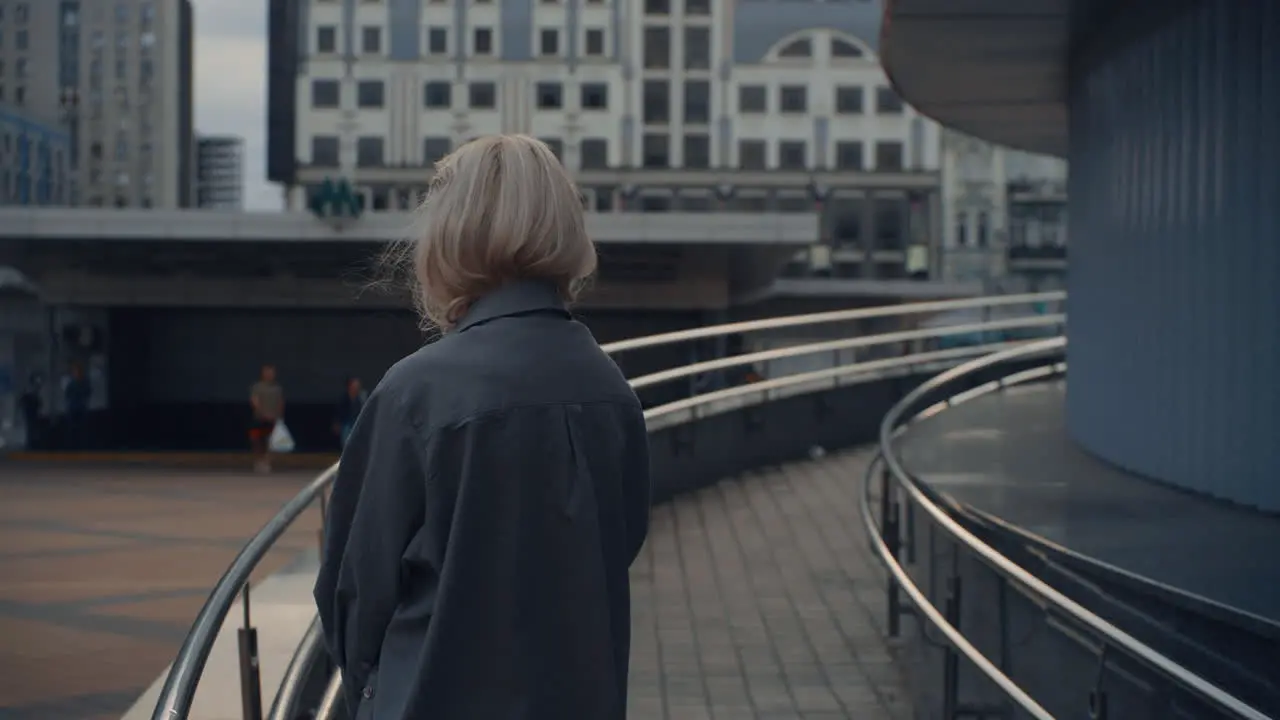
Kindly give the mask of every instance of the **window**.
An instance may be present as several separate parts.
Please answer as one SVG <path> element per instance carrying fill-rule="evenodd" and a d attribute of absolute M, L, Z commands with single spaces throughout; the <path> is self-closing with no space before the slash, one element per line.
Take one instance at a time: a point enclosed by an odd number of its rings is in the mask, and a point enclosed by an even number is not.
<path fill-rule="evenodd" d="M 554 56 L 559 54 L 559 34 L 557 30 L 553 29 L 544 29 L 540 31 L 540 54 L 543 56 Z"/>
<path fill-rule="evenodd" d="M 560 109 L 563 105 L 563 94 L 562 85 L 557 82 L 541 82 L 536 84 L 536 104 L 539 109 Z"/>
<path fill-rule="evenodd" d="M 863 167 L 863 143 L 859 141 L 841 141 L 836 143 L 836 168 L 840 170 L 848 170 L 861 171 Z"/>
<path fill-rule="evenodd" d="M 494 82 L 475 82 L 470 84 L 469 89 L 469 107 L 472 109 L 494 109 L 496 106 L 496 87 Z"/>
<path fill-rule="evenodd" d="M 892 88 L 887 86 L 881 86 L 877 88 L 877 112 L 880 114 L 901 114 L 904 108 L 902 100 Z"/>
<path fill-rule="evenodd" d="M 710 36 L 710 29 L 706 27 L 685 27 L 684 32 L 684 69 L 706 70 L 710 68 L 711 41 Z"/>
<path fill-rule="evenodd" d="M 705 134 L 690 134 L 683 137 L 683 167 L 688 168 L 704 169 L 710 167 L 710 137 Z"/>
<path fill-rule="evenodd" d="M 556 138 L 539 138 L 540 141 L 547 145 L 556 158 L 563 161 L 563 140 Z"/>
<path fill-rule="evenodd" d="M 580 164 L 582 169 L 606 169 L 608 165 L 608 140 L 603 138 L 584 138 L 580 145 Z"/>
<path fill-rule="evenodd" d="M 807 87 L 800 85 L 783 85 L 780 90 L 780 111 L 784 113 L 802 113 L 807 111 Z"/>
<path fill-rule="evenodd" d="M 645 27 L 643 41 L 643 66 L 648 69 L 665 69 L 670 67 L 670 54 L 671 54 L 669 29 L 665 27 Z"/>
<path fill-rule="evenodd" d="M 861 49 L 852 43 L 838 38 L 833 38 L 831 42 L 831 56 L 835 58 L 860 58 L 864 55 Z"/>
<path fill-rule="evenodd" d="M 648 124 L 665 124 L 669 122 L 670 89 L 668 81 L 658 80 L 646 80 L 643 85 L 643 123 Z"/>
<path fill-rule="evenodd" d="M 324 54 L 336 52 L 336 28 L 333 26 L 321 26 L 317 28 L 315 52 Z"/>
<path fill-rule="evenodd" d="M 745 85 L 739 87 L 739 112 L 744 113 L 763 113 L 767 111 L 767 95 L 765 86 L 753 85 Z"/>
<path fill-rule="evenodd" d="M 452 151 L 452 143 L 449 137 L 426 137 L 423 141 L 423 160 L 425 165 L 432 165 L 446 156 Z"/>
<path fill-rule="evenodd" d="M 448 29 L 444 27 L 429 27 L 427 33 L 427 42 L 428 54 L 435 55 L 440 55 L 447 54 L 448 50 Z"/>
<path fill-rule="evenodd" d="M 15 37 L 15 46 L 16 50 L 23 51 L 28 49 L 29 45 L 29 38 L 28 31 L 24 29 L 16 30 Z"/>
<path fill-rule="evenodd" d="M 684 86 L 684 122 L 692 124 L 705 124 L 709 122 L 710 116 L 710 83 L 706 81 L 687 81 Z"/>
<path fill-rule="evenodd" d="M 446 109 L 451 107 L 451 84 L 446 81 L 431 81 L 424 84 L 424 107 L 432 109 Z"/>
<path fill-rule="evenodd" d="M 807 166 L 805 141 L 790 141 L 784 140 L 779 143 L 779 169 L 804 170 Z"/>
<path fill-rule="evenodd" d="M 312 80 L 312 107 L 316 109 L 328 109 L 337 108 L 340 103 L 340 85 L 337 80 L 321 79 Z"/>
<path fill-rule="evenodd" d="M 585 54 L 588 56 L 603 56 L 605 53 L 604 30 L 600 29 L 587 29 L 585 37 Z"/>
<path fill-rule="evenodd" d="M 876 160 L 876 170 L 881 171 L 903 170 L 903 143 L 896 141 L 878 141 L 875 148 Z"/>
<path fill-rule="evenodd" d="M 695 16 L 705 16 L 711 14 L 711 0 L 685 0 L 685 14 Z"/>
<path fill-rule="evenodd" d="M 644 0 L 644 10 L 646 15 L 668 15 L 670 12 L 670 0 Z"/>
<path fill-rule="evenodd" d="M 604 83 L 584 83 L 581 87 L 581 107 L 584 109 L 598 109 L 602 110 L 608 108 L 608 85 Z"/>
<path fill-rule="evenodd" d="M 473 54 L 478 55 L 491 55 L 493 51 L 492 43 L 493 37 L 491 28 L 476 28 L 474 32 Z"/>
<path fill-rule="evenodd" d="M 384 83 L 380 80 L 363 80 L 358 82 L 357 87 L 357 103 L 359 108 L 368 109 L 375 109 L 384 107 Z"/>
<path fill-rule="evenodd" d="M 317 167 L 339 167 L 339 138 L 334 136 L 314 136 L 311 141 L 311 165 Z"/>
<path fill-rule="evenodd" d="M 27 22 L 28 18 L 28 6 L 26 2 L 16 4 L 14 11 L 14 19 L 19 24 Z M 123 7 L 124 10 L 127 15 L 127 7 Z"/>
<path fill-rule="evenodd" d="M 374 26 L 362 27 L 362 50 L 364 54 L 379 54 L 382 52 L 381 47 L 381 28 Z"/>
<path fill-rule="evenodd" d="M 962 247 L 967 246 L 968 242 L 967 232 L 968 228 L 968 218 L 966 212 L 961 211 L 956 214 L 955 226 L 956 240 L 957 245 Z"/>
<path fill-rule="evenodd" d="M 812 47 L 812 41 L 808 38 L 803 38 L 794 41 L 783 48 L 779 53 L 779 58 L 809 58 L 813 56 Z"/>
<path fill-rule="evenodd" d="M 669 137 L 665 134 L 644 134 L 642 141 L 643 168 L 669 168 Z"/>
<path fill-rule="evenodd" d="M 863 111 L 863 88 L 856 86 L 840 86 L 836 88 L 836 112 L 839 114 L 861 114 Z"/>
<path fill-rule="evenodd" d="M 367 136 L 357 138 L 357 167 L 378 167 L 384 165 L 384 141 L 382 137 L 375 137 Z"/>
<path fill-rule="evenodd" d="M 738 146 L 738 164 L 740 169 L 749 170 L 766 170 L 767 161 L 767 146 L 764 140 L 740 140 Z"/>

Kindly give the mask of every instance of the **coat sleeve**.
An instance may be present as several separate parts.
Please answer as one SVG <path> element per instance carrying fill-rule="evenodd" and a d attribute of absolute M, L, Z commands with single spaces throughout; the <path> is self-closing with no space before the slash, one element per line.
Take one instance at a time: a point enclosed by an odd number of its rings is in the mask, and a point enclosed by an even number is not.
<path fill-rule="evenodd" d="M 345 695 L 353 709 L 379 657 L 384 636 L 399 603 L 402 589 L 402 561 L 406 548 L 423 523 L 425 499 L 424 439 L 417 428 L 407 422 L 390 399 L 374 397 L 356 425 L 342 458 L 329 504 L 321 565 L 314 592 L 326 644 L 337 667 L 343 671 Z"/>

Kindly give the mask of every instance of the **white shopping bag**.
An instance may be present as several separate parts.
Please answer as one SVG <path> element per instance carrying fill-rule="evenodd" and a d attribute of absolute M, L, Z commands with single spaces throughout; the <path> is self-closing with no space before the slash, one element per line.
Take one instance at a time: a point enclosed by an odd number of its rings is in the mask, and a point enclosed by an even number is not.
<path fill-rule="evenodd" d="M 295 447 L 295 442 L 285 423 L 281 420 L 277 420 L 269 437 L 268 443 L 268 447 L 271 452 L 278 453 L 288 453 L 293 451 Z"/>

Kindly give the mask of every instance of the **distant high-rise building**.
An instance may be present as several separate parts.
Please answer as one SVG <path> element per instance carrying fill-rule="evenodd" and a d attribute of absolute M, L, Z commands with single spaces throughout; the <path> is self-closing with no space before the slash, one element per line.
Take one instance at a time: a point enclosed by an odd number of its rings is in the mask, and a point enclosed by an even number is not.
<path fill-rule="evenodd" d="M 223 136 L 202 136 L 197 141 L 196 186 L 197 206 L 204 209 L 238 210 L 243 206 L 243 140 L 237 137 Z"/>
<path fill-rule="evenodd" d="M 49 127 L 60 127 L 68 139 L 70 174 L 66 202 L 83 205 L 169 208 L 190 206 L 194 201 L 192 10 L 190 0 L 30 0 L 26 2 L 0 0 L 0 62 L 7 72 L 0 76 L 0 103 L 7 103 L 26 118 Z"/>

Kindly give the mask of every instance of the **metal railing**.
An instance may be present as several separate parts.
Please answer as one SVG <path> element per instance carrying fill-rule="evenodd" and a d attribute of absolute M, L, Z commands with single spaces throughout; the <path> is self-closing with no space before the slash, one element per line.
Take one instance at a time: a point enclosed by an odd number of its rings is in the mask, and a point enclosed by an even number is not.
<path fill-rule="evenodd" d="M 903 545 L 914 555 L 917 515 L 921 513 L 955 542 L 956 547 L 990 568 L 1005 582 L 1020 589 L 1050 617 L 1063 618 L 1092 636 L 1099 646 L 1099 678 L 1107 663 L 1109 650 L 1120 653 L 1153 670 L 1225 716 L 1250 720 L 1270 720 L 1269 716 L 1209 682 L 1088 609 L 1006 557 L 969 531 L 953 514 L 954 504 L 910 474 L 894 450 L 894 439 L 911 424 L 957 404 L 1022 383 L 1065 374 L 1066 363 L 1060 361 L 1067 339 L 1055 338 L 1000 351 L 942 372 L 906 395 L 886 415 L 881 424 L 878 457 L 869 465 L 861 499 L 861 515 L 875 554 L 888 570 L 887 598 L 889 634 L 898 635 L 902 616 L 913 615 L 942 633 L 946 641 L 943 670 L 943 717 L 949 720 L 964 716 L 1008 716 L 999 708 L 965 706 L 959 699 L 959 656 L 963 656 L 1025 714 L 1038 720 L 1051 720 L 1055 716 L 1010 677 L 1006 669 L 986 655 L 961 630 L 958 554 L 952 554 L 943 609 L 938 609 L 902 564 Z M 1044 359 L 1046 364 L 950 394 L 947 389 L 966 383 L 977 373 L 1013 361 L 1033 361 Z M 1087 699 L 1088 718 L 1106 718 L 1106 694 L 1096 687 Z M 880 522 L 873 516 L 871 493 L 879 471 Z M 899 593 L 906 594 L 906 608 Z"/>
<path fill-rule="evenodd" d="M 243 626 L 238 628 L 243 713 L 246 720 L 262 720 L 262 709 L 256 629 L 252 625 L 250 576 L 279 538 L 317 500 L 324 515 L 325 491 L 336 476 L 336 464 L 319 475 L 296 495 L 245 545 L 215 586 L 190 629 L 163 684 L 152 716 L 153 720 L 186 720 L 201 676 L 223 624 L 238 597 L 242 602 Z M 698 408 L 716 409 L 717 404 L 767 402 L 789 389 L 819 388 L 828 383 L 859 382 L 927 369 L 940 370 L 969 358 L 1025 342 L 1017 341 L 912 353 L 865 361 L 714 391 L 649 408 L 644 414 L 649 422 L 668 420 L 685 412 L 696 418 Z M 726 335 L 878 318 L 985 308 L 1003 308 L 1062 302 L 1066 294 L 1055 292 L 913 303 L 738 322 L 624 340 L 602 346 L 609 354 Z M 633 384 L 652 385 L 710 370 L 748 365 L 765 360 L 830 352 L 842 349 L 900 345 L 907 342 L 980 332 L 995 332 L 1021 328 L 1063 329 L 1064 316 L 1035 314 L 1026 317 L 944 327 L 891 332 L 833 341 L 825 341 L 695 363 L 696 369 L 680 368 L 634 379 Z M 274 720 L 287 720 L 314 654 L 322 651 L 318 630 L 311 628 L 304 639 L 307 653 L 296 653 L 267 715 Z"/>

